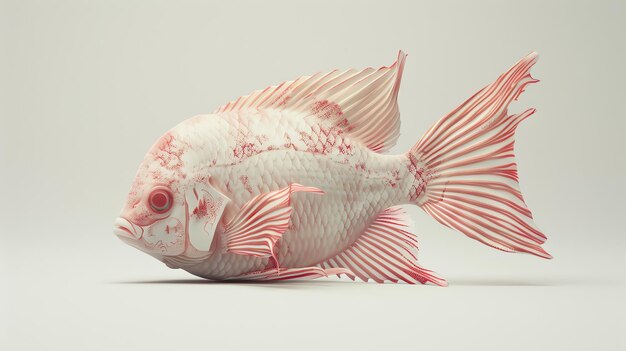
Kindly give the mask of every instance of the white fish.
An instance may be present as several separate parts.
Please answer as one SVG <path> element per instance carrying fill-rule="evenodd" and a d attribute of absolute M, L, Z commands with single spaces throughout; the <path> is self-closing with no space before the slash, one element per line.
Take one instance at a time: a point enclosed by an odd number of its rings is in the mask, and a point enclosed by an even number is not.
<path fill-rule="evenodd" d="M 419 206 L 439 222 L 489 246 L 508 252 L 524 252 L 546 258 L 552 257 L 539 246 L 547 239 L 536 226 L 519 190 L 513 147 L 515 127 L 535 110 L 509 116 L 507 108 L 533 79 L 528 72 L 538 57 L 535 53 L 529 55 L 439 121 L 406 153 L 395 155 L 384 154 L 396 143 L 400 130 L 397 96 L 406 56 L 401 51 L 398 60 L 388 67 L 318 73 L 257 91 L 224 105 L 211 114 L 193 117 L 172 128 L 150 149 L 139 169 L 125 205 L 115 224 L 115 234 L 129 244 L 153 256 L 173 268 L 182 268 L 195 275 L 210 279 L 274 280 L 318 277 L 336 274 L 368 280 L 446 285 L 446 281 L 416 263 L 417 242 L 399 205 L 412 204 Z"/>

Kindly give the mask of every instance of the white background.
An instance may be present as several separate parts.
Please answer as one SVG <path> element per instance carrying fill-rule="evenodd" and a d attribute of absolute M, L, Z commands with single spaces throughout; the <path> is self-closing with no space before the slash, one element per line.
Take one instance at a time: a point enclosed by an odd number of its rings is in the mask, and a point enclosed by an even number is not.
<path fill-rule="evenodd" d="M 0 7 L 0 117 L 0 183 L 0 350 L 111 350 L 134 349 L 166 350 L 277 349 L 367 349 L 620 350 L 626 349 L 625 264 L 625 164 L 625 14 L 623 2 L 474 1 L 470 2 L 272 1 L 257 2 L 145 1 L 2 1 Z M 451 287 L 353 283 L 344 279 L 280 284 L 210 283 L 171 269 L 119 241 L 111 234 L 112 222 L 120 210 L 140 160 L 154 140 L 184 118 L 208 112 L 227 101 L 258 88 L 317 71 L 392 64 L 399 48 L 409 53 L 401 91 L 402 135 L 393 152 L 404 152 L 433 123 L 532 50 L 542 56 L 532 74 L 543 82 L 528 87 L 512 112 L 535 106 L 538 112 L 519 128 L 516 146 L 522 189 L 540 227 L 550 237 L 545 247 L 555 258 L 551 261 L 494 251 L 438 224 L 417 208 L 409 208 L 419 228 L 421 263 L 447 278 Z"/>

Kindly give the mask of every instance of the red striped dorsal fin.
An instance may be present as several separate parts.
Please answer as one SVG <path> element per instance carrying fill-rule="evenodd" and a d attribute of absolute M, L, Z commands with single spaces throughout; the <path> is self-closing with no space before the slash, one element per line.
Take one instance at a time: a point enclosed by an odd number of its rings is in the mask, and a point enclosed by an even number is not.
<path fill-rule="evenodd" d="M 318 73 L 311 76 L 304 76 L 292 81 L 288 81 L 278 85 L 255 91 L 249 95 L 240 97 L 217 109 L 214 113 L 225 113 L 250 109 L 261 110 L 285 110 L 306 118 L 315 118 L 332 125 L 341 126 L 343 130 L 372 150 L 378 152 L 385 152 L 394 146 L 399 136 L 400 121 L 397 98 L 406 55 L 400 51 L 396 62 L 390 66 L 376 69 L 370 67 L 362 70 L 351 69 L 344 71 L 335 70 L 328 73 Z"/>
<path fill-rule="evenodd" d="M 290 204 L 292 192 L 310 192 L 319 194 L 324 192 L 317 188 L 304 186 L 293 182 L 288 186 L 278 190 L 260 194 L 248 201 L 226 226 L 224 234 L 225 250 L 232 253 L 261 257 L 274 257 L 274 246 L 288 227 L 292 208 Z"/>
<path fill-rule="evenodd" d="M 355 275 L 364 281 L 371 279 L 378 283 L 389 281 L 395 283 L 402 281 L 411 284 L 420 283 L 424 284 L 428 282 L 441 286 L 447 286 L 447 282 L 431 271 L 417 265 L 417 236 L 409 231 L 409 225 L 410 221 L 403 209 L 399 207 L 391 207 L 380 212 L 371 224 L 351 246 L 336 256 L 319 264 L 323 269 L 334 268 L 342 268 L 349 269 L 352 273 L 346 273 L 353 280 Z"/>

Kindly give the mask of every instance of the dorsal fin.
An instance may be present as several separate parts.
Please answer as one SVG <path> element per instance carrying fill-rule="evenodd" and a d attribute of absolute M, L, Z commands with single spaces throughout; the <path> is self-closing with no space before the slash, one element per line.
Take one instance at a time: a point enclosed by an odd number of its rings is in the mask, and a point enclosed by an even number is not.
<path fill-rule="evenodd" d="M 261 90 L 255 91 L 249 95 L 241 97 L 217 109 L 214 113 L 220 113 L 250 109 L 265 110 L 288 110 L 307 118 L 312 117 L 327 120 L 338 125 L 373 151 L 384 152 L 394 146 L 399 135 L 400 120 L 397 99 L 398 92 L 406 55 L 400 51 L 396 62 L 390 66 L 377 69 L 367 68 L 359 71 L 353 69 L 341 72 L 337 70 L 324 74 L 320 73 L 310 76 L 306 76 Z"/>

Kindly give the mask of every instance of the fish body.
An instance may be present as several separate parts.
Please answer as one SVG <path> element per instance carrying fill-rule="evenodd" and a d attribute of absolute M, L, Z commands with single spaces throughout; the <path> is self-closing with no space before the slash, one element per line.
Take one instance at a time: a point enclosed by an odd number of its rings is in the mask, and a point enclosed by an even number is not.
<path fill-rule="evenodd" d="M 193 274 L 210 279 L 272 280 L 320 277 L 335 274 L 375 281 L 446 284 L 445 280 L 417 264 L 417 242 L 399 205 L 418 205 L 440 222 L 490 246 L 506 251 L 531 253 L 546 258 L 551 257 L 539 246 L 546 238 L 536 227 L 519 191 L 512 147 L 515 126 L 535 110 L 509 116 L 505 108 L 533 80 L 528 73 L 537 56 L 531 54 L 440 121 L 408 152 L 397 155 L 384 154 L 397 140 L 400 125 L 397 95 L 406 56 L 401 52 L 393 65 L 376 69 L 337 71 L 305 77 L 257 91 L 229 103 L 210 114 L 193 117 L 174 127 L 155 143 L 141 165 L 121 216 L 116 221 L 115 233 L 124 241 L 150 254 L 173 268 L 182 268 Z"/>
<path fill-rule="evenodd" d="M 283 115 L 264 115 L 255 113 L 198 116 L 190 125 L 183 125 L 180 134 L 197 133 L 200 140 L 215 140 L 219 142 L 209 147 L 225 146 L 227 156 L 220 161 L 206 160 L 200 163 L 207 166 L 196 173 L 212 177 L 213 185 L 229 196 L 235 206 L 240 207 L 259 194 L 284 188 L 292 182 L 323 189 L 324 196 L 314 196 L 304 193 L 293 195 L 292 205 L 293 209 L 290 228 L 282 235 L 276 254 L 281 267 L 303 267 L 312 266 L 341 252 L 356 240 L 371 217 L 383 210 L 395 205 L 408 202 L 409 188 L 401 173 L 408 173 L 408 159 L 401 156 L 379 154 L 371 151 L 346 135 L 331 130 L 327 135 L 313 122 L 303 122 L 299 116 Z M 228 265 L 220 265 L 212 260 L 224 260 L 226 255 L 218 255 L 199 267 L 198 275 L 214 278 L 244 273 L 251 268 L 258 270 L 267 265 L 268 258 L 249 259 L 242 255 L 234 256 Z M 246 135 L 239 135 L 242 125 L 247 130 Z M 216 131 L 221 131 L 212 138 L 208 137 Z M 219 141 L 218 135 L 226 136 L 223 141 Z"/>

